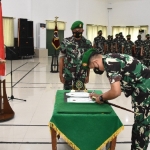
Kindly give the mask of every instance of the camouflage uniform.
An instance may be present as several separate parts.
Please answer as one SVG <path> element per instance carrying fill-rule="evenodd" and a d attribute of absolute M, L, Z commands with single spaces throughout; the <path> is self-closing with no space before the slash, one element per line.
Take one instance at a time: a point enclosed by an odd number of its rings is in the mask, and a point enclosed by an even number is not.
<path fill-rule="evenodd" d="M 135 41 L 135 50 L 136 52 L 135 57 L 140 60 L 141 60 L 141 49 L 143 46 L 143 41 L 140 39 L 139 39 Z"/>
<path fill-rule="evenodd" d="M 127 39 L 126 41 L 122 43 L 122 47 L 124 47 L 124 52 L 122 53 L 127 54 L 131 56 L 132 56 L 132 50 L 134 46 L 134 43 L 133 42 L 129 40 L 129 42 Z"/>
<path fill-rule="evenodd" d="M 106 41 L 106 45 L 107 49 L 106 53 L 112 53 L 113 51 L 113 37 L 109 35 L 107 40 Z"/>
<path fill-rule="evenodd" d="M 102 60 L 103 60 L 104 67 L 111 84 L 119 80 L 121 84 L 121 88 L 124 93 L 126 97 L 131 96 L 132 98 L 132 106 L 134 109 L 135 114 L 134 118 L 134 122 L 132 130 L 132 141 L 131 150 L 146 150 L 148 146 L 150 134 L 150 111 L 149 113 L 150 105 L 150 70 L 143 64 L 138 60 L 133 58 L 134 57 L 124 54 L 118 54 L 112 53 L 114 54 L 108 54 L 104 55 Z"/>
<path fill-rule="evenodd" d="M 118 34 L 116 34 L 116 38 L 114 39 L 113 40 L 113 53 L 117 53 L 117 49 L 118 41 L 119 41 Z"/>
<path fill-rule="evenodd" d="M 147 40 L 144 40 L 143 45 L 144 51 L 144 55 L 143 62 L 148 68 L 150 65 L 150 40 L 149 39 L 145 39 Z"/>
<path fill-rule="evenodd" d="M 103 54 L 104 52 L 104 45 L 106 44 L 106 40 L 105 39 L 103 36 L 98 36 L 94 38 L 94 41 L 95 49 L 97 49 L 99 53 Z"/>
<path fill-rule="evenodd" d="M 125 41 L 126 41 L 125 38 L 121 37 L 118 38 L 117 50 L 118 48 L 118 53 L 122 53 L 122 46 Z"/>
<path fill-rule="evenodd" d="M 60 51 L 61 55 L 64 54 L 64 69 L 63 71 L 65 80 L 64 89 L 67 90 L 71 90 L 73 87 L 73 85 L 77 79 L 79 79 L 83 81 L 83 84 L 87 75 L 87 71 L 83 70 L 83 68 L 81 66 L 82 60 L 82 56 L 86 50 L 87 50 L 92 47 L 92 45 L 90 41 L 86 39 L 82 36 L 80 40 L 75 40 L 75 39 L 72 35 L 72 37 L 65 38 L 61 43 L 60 47 Z"/>

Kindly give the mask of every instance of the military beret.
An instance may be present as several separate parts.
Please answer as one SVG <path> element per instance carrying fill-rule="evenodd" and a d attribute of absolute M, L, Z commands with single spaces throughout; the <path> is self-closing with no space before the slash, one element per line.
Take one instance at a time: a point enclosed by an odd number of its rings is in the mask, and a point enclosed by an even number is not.
<path fill-rule="evenodd" d="M 146 37 L 150 36 L 149 34 L 146 34 Z"/>
<path fill-rule="evenodd" d="M 131 35 L 129 34 L 125 37 L 131 37 Z"/>
<path fill-rule="evenodd" d="M 89 49 L 83 54 L 82 61 L 82 67 L 86 69 L 89 69 L 89 61 L 92 55 L 93 57 L 94 54 L 98 54 L 98 51 L 93 48 L 90 49 Z"/>
<path fill-rule="evenodd" d="M 72 24 L 71 29 L 72 30 L 76 28 L 83 28 L 83 22 L 79 21 L 76 21 Z"/>
<path fill-rule="evenodd" d="M 117 36 L 118 36 L 118 34 L 114 35 Z"/>
<path fill-rule="evenodd" d="M 101 30 L 99 30 L 98 33 L 103 31 Z"/>

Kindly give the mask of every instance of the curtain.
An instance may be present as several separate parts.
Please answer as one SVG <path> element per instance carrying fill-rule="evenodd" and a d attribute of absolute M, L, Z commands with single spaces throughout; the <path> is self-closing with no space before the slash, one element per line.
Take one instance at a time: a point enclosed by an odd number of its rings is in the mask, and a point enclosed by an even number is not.
<path fill-rule="evenodd" d="M 46 23 L 46 29 L 50 29 L 51 30 L 55 29 L 55 22 L 53 21 L 47 20 Z M 65 22 L 59 21 L 57 21 L 57 26 L 58 30 L 65 30 Z"/>
<path fill-rule="evenodd" d="M 134 43 L 135 40 L 137 40 L 137 35 L 138 37 L 139 31 L 140 29 L 144 30 L 144 32 L 145 36 L 148 32 L 148 26 L 146 25 L 144 26 L 123 26 L 125 27 L 117 26 L 113 26 L 112 29 L 113 35 L 115 38 L 115 34 L 119 34 L 117 33 L 122 32 L 125 38 L 126 38 L 126 37 L 129 33 L 131 35 L 131 39 Z"/>
<path fill-rule="evenodd" d="M 107 33 L 107 27 L 105 26 L 97 25 L 87 24 L 86 27 L 86 33 L 87 39 L 91 41 L 93 43 L 95 37 L 96 37 L 99 30 L 102 30 L 103 34 L 103 35 L 106 39 Z"/>
<path fill-rule="evenodd" d="M 3 29 L 4 39 L 4 43 L 5 45 L 10 47 L 13 46 L 14 46 L 14 19 L 10 17 L 3 17 Z"/>

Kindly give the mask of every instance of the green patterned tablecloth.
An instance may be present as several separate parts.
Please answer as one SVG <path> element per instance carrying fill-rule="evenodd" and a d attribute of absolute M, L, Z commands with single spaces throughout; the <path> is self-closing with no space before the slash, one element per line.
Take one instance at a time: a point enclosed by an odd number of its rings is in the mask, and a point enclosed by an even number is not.
<path fill-rule="evenodd" d="M 118 117 L 112 108 L 112 107 L 107 104 L 87 103 L 69 103 L 65 102 L 64 97 L 64 93 L 69 91 L 62 90 L 58 90 L 56 94 L 56 100 L 55 102 L 53 114 L 51 118 L 49 123 L 50 127 L 54 129 L 58 135 L 59 134 L 74 150 L 101 150 L 106 144 L 108 142 L 112 141 L 114 137 L 115 137 L 124 129 L 123 125 Z M 100 91 L 94 91 L 97 93 L 103 93 Z"/>

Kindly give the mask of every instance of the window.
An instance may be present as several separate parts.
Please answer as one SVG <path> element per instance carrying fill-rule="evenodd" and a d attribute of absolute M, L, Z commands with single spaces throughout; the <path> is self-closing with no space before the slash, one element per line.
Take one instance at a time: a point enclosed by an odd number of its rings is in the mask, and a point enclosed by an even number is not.
<path fill-rule="evenodd" d="M 3 30 L 4 40 L 4 44 L 9 47 L 14 46 L 14 18 L 10 17 L 3 17 Z"/>
<path fill-rule="evenodd" d="M 46 23 L 46 29 L 54 30 L 55 28 L 55 22 L 50 20 L 47 20 Z M 58 30 L 65 30 L 65 22 L 59 21 L 57 21 L 57 26 Z"/>
<path fill-rule="evenodd" d="M 148 26 L 146 25 L 144 26 L 121 26 L 123 27 L 119 26 L 113 26 L 112 29 L 113 35 L 115 38 L 115 34 L 119 34 L 117 33 L 122 32 L 125 39 L 127 35 L 130 34 L 131 35 L 131 39 L 134 43 L 135 40 L 137 40 L 137 35 L 139 34 L 139 30 L 144 30 L 144 32 L 145 36 L 148 32 Z"/>
<path fill-rule="evenodd" d="M 91 41 L 93 43 L 95 37 L 96 37 L 99 30 L 102 30 L 102 34 L 103 32 L 102 37 L 103 35 L 106 39 L 107 33 L 107 27 L 105 26 L 97 25 L 87 24 L 86 27 L 86 31 L 87 39 Z"/>

